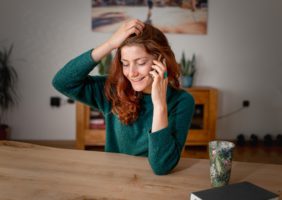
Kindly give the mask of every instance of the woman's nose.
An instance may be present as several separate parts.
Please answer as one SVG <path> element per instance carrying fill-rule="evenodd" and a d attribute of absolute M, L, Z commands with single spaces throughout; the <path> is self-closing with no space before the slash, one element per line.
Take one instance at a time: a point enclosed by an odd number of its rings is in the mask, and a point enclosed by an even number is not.
<path fill-rule="evenodd" d="M 135 66 L 130 66 L 129 73 L 129 74 L 132 78 L 132 76 L 137 76 L 138 74 L 138 72 Z"/>

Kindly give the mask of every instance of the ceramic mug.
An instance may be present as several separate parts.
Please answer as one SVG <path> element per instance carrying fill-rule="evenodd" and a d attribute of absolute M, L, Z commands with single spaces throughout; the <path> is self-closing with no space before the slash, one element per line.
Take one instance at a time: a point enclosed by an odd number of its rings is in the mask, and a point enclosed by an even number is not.
<path fill-rule="evenodd" d="M 231 172 L 232 163 L 233 151 L 235 144 L 231 142 L 225 141 L 212 141 L 210 142 L 209 143 L 209 148 L 210 168 L 210 173 L 211 183 L 213 187 L 218 187 L 223 186 L 228 184 L 230 178 Z"/>

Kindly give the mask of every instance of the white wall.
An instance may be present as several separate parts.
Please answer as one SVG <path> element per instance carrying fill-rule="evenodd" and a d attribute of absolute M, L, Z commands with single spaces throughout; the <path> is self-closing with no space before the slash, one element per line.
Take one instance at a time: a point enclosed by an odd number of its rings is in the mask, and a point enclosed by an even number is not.
<path fill-rule="evenodd" d="M 255 133 L 262 136 L 268 133 L 276 134 L 282 131 L 282 83 L 280 79 L 282 72 L 282 26 L 282 13 L 280 12 L 282 5 L 280 0 L 236 0 L 209 0 L 208 34 L 204 36 L 194 35 L 167 35 L 178 59 L 184 49 L 189 56 L 196 52 L 198 69 L 195 85 L 216 87 L 220 90 L 219 105 L 219 116 L 239 108 L 245 98 L 251 101 L 251 107 L 225 119 L 218 120 L 217 133 L 218 138 L 230 139 L 234 138 L 240 133 L 250 134 Z M 64 97 L 52 88 L 51 83 L 54 74 L 70 59 L 84 51 L 96 46 L 111 35 L 91 32 L 91 1 L 63 0 L 27 0 L 23 1 L 11 0 L 0 0 L 0 45 L 13 43 L 15 47 L 13 57 L 15 66 L 20 77 L 18 90 L 21 96 L 21 100 L 18 106 L 8 113 L 7 121 L 13 128 L 12 139 L 46 139 L 55 140 L 75 138 L 75 106 L 67 104 L 57 109 L 49 107 L 49 97 L 56 95 Z"/>

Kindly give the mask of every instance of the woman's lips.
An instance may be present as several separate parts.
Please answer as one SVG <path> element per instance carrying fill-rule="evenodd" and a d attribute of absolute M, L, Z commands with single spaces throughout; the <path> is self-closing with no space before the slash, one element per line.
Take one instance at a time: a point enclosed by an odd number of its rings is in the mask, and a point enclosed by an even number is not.
<path fill-rule="evenodd" d="M 131 79 L 132 82 L 138 82 L 142 81 L 145 77 L 142 77 L 142 78 L 135 79 Z"/>

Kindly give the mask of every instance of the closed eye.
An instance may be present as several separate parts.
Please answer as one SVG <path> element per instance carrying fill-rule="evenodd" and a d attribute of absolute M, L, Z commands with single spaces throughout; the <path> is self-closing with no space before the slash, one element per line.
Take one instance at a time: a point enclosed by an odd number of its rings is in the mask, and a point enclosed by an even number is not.
<path fill-rule="evenodd" d="M 122 63 L 122 67 L 128 67 L 130 65 L 128 64 Z"/>
<path fill-rule="evenodd" d="M 139 59 L 139 62 L 136 63 L 141 66 L 147 64 L 147 60 L 143 59 L 141 59 L 140 61 Z"/>

